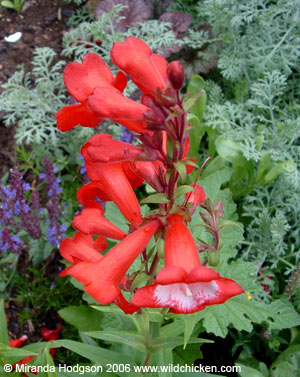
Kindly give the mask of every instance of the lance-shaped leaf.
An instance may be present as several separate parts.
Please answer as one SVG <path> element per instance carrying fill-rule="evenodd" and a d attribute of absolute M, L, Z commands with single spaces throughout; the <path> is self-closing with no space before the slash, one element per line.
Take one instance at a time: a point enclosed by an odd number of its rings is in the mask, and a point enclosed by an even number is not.
<path fill-rule="evenodd" d="M 172 349 L 176 347 L 184 344 L 184 338 L 182 337 L 157 337 L 152 341 L 152 345 L 151 348 L 152 352 L 156 352 L 161 349 L 166 349 L 170 348 Z M 199 338 L 190 338 L 188 343 L 190 344 L 197 343 L 201 344 L 204 343 L 213 343 L 213 341 L 207 339 Z"/>
<path fill-rule="evenodd" d="M 168 203 L 169 201 L 168 197 L 167 199 L 167 194 L 159 193 L 158 194 L 154 194 L 149 196 L 145 198 L 141 201 L 141 204 L 152 203 Z"/>
<path fill-rule="evenodd" d="M 146 351 L 147 349 L 145 343 L 145 339 L 143 335 L 131 332 L 121 331 L 88 331 L 90 332 L 85 332 L 85 334 L 93 338 L 100 339 L 110 342 L 114 342 L 122 344 L 128 345 L 138 350 L 142 351 Z"/>

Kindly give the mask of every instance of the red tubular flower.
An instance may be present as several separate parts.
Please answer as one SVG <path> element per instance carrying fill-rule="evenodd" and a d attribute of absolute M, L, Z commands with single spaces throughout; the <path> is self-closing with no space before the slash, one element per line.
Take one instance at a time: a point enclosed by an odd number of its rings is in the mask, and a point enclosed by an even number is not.
<path fill-rule="evenodd" d="M 23 335 L 21 338 L 9 340 L 9 346 L 13 348 L 20 348 L 23 344 L 28 338 L 26 335 Z"/>
<path fill-rule="evenodd" d="M 166 170 L 165 169 L 163 165 L 158 161 L 153 162 L 151 161 L 139 161 L 131 163 L 131 166 L 136 174 L 141 177 L 144 181 L 151 185 L 156 191 L 160 193 L 164 192 L 164 188 L 161 181 L 159 177 L 160 175 L 159 166 L 164 171 Z"/>
<path fill-rule="evenodd" d="M 98 192 L 101 198 L 101 192 L 105 193 L 105 195 L 117 205 L 123 215 L 133 226 L 138 227 L 142 222 L 142 217 L 140 207 L 137 199 L 132 187 L 137 187 L 143 183 L 143 180 L 135 175 L 134 176 L 132 171 L 128 172 L 128 162 L 113 163 L 109 164 L 95 163 L 87 159 L 85 165 L 90 179 L 96 183 L 98 188 Z M 95 192 L 95 186 L 90 186 L 93 191 Z"/>
<path fill-rule="evenodd" d="M 144 180 L 159 192 L 163 192 L 163 188 L 159 178 L 159 166 L 165 170 L 165 169 L 162 163 L 158 161 L 135 161 L 140 159 L 139 158 L 145 159 L 148 157 L 143 153 L 143 149 L 134 145 L 119 141 L 113 139 L 111 135 L 103 134 L 97 134 L 90 138 L 88 142 L 83 146 L 81 152 L 85 159 L 90 162 L 99 163 L 111 163 L 131 161 L 131 163 L 122 165 L 128 179 L 133 187 L 139 187 Z M 98 192 L 98 196 L 101 196 L 101 192 Z M 99 184 L 97 190 L 101 189 Z"/>
<path fill-rule="evenodd" d="M 104 211 L 101 207 L 99 208 L 86 208 L 81 211 L 78 215 L 76 215 L 72 223 L 73 228 L 85 234 L 90 235 L 100 236 L 114 239 L 121 240 L 126 237 L 126 233 L 125 233 L 113 224 L 103 216 Z"/>
<path fill-rule="evenodd" d="M 67 106 L 58 111 L 56 115 L 58 129 L 64 132 L 70 130 L 79 124 L 85 127 L 94 127 L 100 123 L 102 119 L 88 106 L 87 102 L 88 98 L 92 95 L 96 87 L 112 88 L 114 91 L 116 87 L 119 91 L 123 91 L 127 84 L 126 76 L 120 71 L 115 78 L 109 68 L 101 57 L 94 53 L 88 53 L 83 59 L 82 64 L 75 62 L 68 64 L 64 70 L 64 82 L 69 92 L 80 104 Z"/>
<path fill-rule="evenodd" d="M 87 102 L 90 109 L 100 118 L 107 118 L 120 124 L 137 133 L 149 133 L 144 122 L 146 120 L 144 113 L 148 112 L 150 109 L 144 105 L 136 102 L 126 97 L 118 90 L 112 87 L 107 88 L 103 87 L 96 87 L 93 94 L 89 97 Z"/>
<path fill-rule="evenodd" d="M 170 311 L 174 313 L 192 313 L 203 309 L 208 305 L 212 305 L 224 303 L 228 299 L 245 291 L 233 280 L 221 277 L 218 272 L 201 265 L 194 240 L 189 230 L 183 222 L 182 218 L 177 215 L 172 215 L 169 219 L 169 225 L 166 233 L 165 244 L 165 266 L 159 273 L 155 281 L 155 284 L 144 287 L 137 290 L 132 300 L 133 304 L 143 307 L 170 307 Z"/>
<path fill-rule="evenodd" d="M 20 348 L 23 344 L 28 338 L 26 335 L 21 336 L 23 337 L 17 339 L 9 340 L 9 346 L 13 348 Z M 34 356 L 28 356 L 26 357 L 14 364 L 13 365 L 14 369 L 16 366 L 17 365 L 25 365 L 31 361 L 33 360 Z M 20 374 L 24 377 L 29 377 L 23 372 Z"/>
<path fill-rule="evenodd" d="M 62 328 L 63 327 L 52 330 L 47 328 L 42 328 L 41 330 L 41 334 L 43 338 L 47 341 L 51 341 L 58 340 L 59 338 L 59 333 L 64 329 Z"/>
<path fill-rule="evenodd" d="M 62 256 L 68 258 L 67 260 L 74 264 L 66 269 L 60 274 L 61 276 L 70 275 L 85 285 L 84 290 L 90 294 L 95 300 L 104 305 L 108 304 L 117 299 L 122 300 L 119 296 L 121 292 L 119 286 L 127 271 L 137 257 L 145 248 L 156 231 L 160 228 L 161 224 L 158 220 L 153 220 L 130 234 L 103 256 L 95 250 L 83 251 L 81 246 L 76 245 L 78 238 L 82 238 L 82 235 L 73 240 L 69 239 L 62 241 L 60 251 Z M 93 249 L 90 245 L 92 241 L 91 239 L 88 246 L 86 243 L 86 248 Z"/>
<path fill-rule="evenodd" d="M 42 328 L 41 333 L 42 337 L 47 341 L 51 341 L 58 340 L 59 338 L 59 334 L 63 329 L 64 328 L 59 328 L 52 330 L 46 328 Z M 56 353 L 56 348 L 50 348 L 50 353 L 52 357 L 53 359 Z"/>
<path fill-rule="evenodd" d="M 100 261 L 104 257 L 100 253 L 107 248 L 107 243 L 104 237 L 98 237 L 95 242 L 91 236 L 80 233 L 76 233 L 73 239 L 72 238 L 68 238 L 62 241 L 60 249 L 60 252 L 63 258 L 70 262 L 73 265 L 82 262 L 89 262 L 92 264 Z M 132 314 L 141 308 L 130 303 L 126 300 L 121 292 L 120 293 L 113 302 L 117 305 L 127 314 Z M 60 273 L 60 276 L 64 276 L 68 275 L 69 270 L 73 267 L 72 265 Z"/>
<path fill-rule="evenodd" d="M 110 197 L 106 194 L 105 195 L 104 189 L 99 182 L 91 182 L 81 187 L 77 192 L 77 199 L 80 203 L 86 207 L 91 208 L 102 208 L 100 204 L 99 203 L 95 201 L 95 198 L 99 197 L 98 198 L 104 201 L 111 201 Z"/>
<path fill-rule="evenodd" d="M 132 36 L 127 38 L 124 42 L 118 42 L 114 43 L 111 52 L 111 62 L 118 67 L 131 77 L 132 81 L 146 94 L 155 94 L 157 89 L 157 88 L 166 89 L 167 77 L 167 69 L 168 63 L 164 57 L 153 53 L 149 46 L 144 41 Z"/>
<path fill-rule="evenodd" d="M 132 160 L 136 160 L 143 151 L 143 149 L 131 144 L 120 141 L 114 140 L 111 135 L 107 134 L 96 134 L 89 139 L 87 143 L 83 146 L 81 152 L 84 157 L 94 162 L 101 163 L 108 163 L 125 161 Z"/>
<path fill-rule="evenodd" d="M 86 104 L 77 104 L 73 105 L 65 106 L 57 112 L 55 116 L 57 120 L 57 126 L 60 131 L 65 132 L 70 130 L 74 128 L 75 126 L 80 125 L 84 127 L 95 127 L 103 120 L 97 116 L 91 110 Z"/>
<path fill-rule="evenodd" d="M 122 309 L 125 314 L 132 314 L 141 309 L 140 308 L 140 307 L 133 304 L 127 301 L 122 293 L 120 291 L 120 293 L 114 301 L 114 305 L 115 304 L 121 309 Z"/>
<path fill-rule="evenodd" d="M 185 197 L 186 203 L 190 203 L 189 210 L 190 214 L 193 215 L 195 211 L 197 206 L 204 202 L 206 198 L 206 195 L 204 190 L 202 186 L 195 184 L 193 184 L 189 185 L 195 189 L 195 192 L 190 192 L 185 194 Z"/>

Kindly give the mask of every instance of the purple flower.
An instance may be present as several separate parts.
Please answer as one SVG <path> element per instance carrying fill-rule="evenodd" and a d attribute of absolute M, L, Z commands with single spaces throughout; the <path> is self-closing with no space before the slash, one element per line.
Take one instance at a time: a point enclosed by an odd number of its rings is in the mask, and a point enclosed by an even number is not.
<path fill-rule="evenodd" d="M 0 187 L 0 197 L 2 204 L 0 211 L 0 218 L 1 224 L 6 226 L 9 231 L 15 234 L 23 228 L 28 232 L 30 236 L 37 239 L 41 237 L 41 231 L 39 226 L 38 219 L 33 213 L 25 195 L 24 192 L 30 190 L 30 185 L 24 181 L 22 176 L 18 171 L 14 170 L 10 174 L 9 183 L 8 187 L 4 185 Z M 16 252 L 16 246 L 13 246 L 12 241 L 9 241 L 10 248 Z M 8 235 L 6 239 L 9 239 Z"/>
<path fill-rule="evenodd" d="M 121 127 L 123 132 L 121 137 L 120 138 L 121 141 L 129 143 L 133 143 L 132 142 L 135 138 L 135 136 L 131 131 L 126 128 L 122 126 Z"/>
<path fill-rule="evenodd" d="M 33 191 L 33 192 L 31 196 L 32 204 L 32 208 L 33 210 L 37 210 L 42 211 L 43 209 L 41 208 L 40 197 L 39 193 L 37 191 Z"/>
<path fill-rule="evenodd" d="M 23 248 L 23 244 L 22 240 L 18 237 L 16 236 L 12 236 L 10 230 L 7 228 L 5 228 L 0 230 L 0 250 L 3 252 L 7 252 L 7 251 L 15 253 L 20 254 Z"/>
<path fill-rule="evenodd" d="M 49 226 L 47 233 L 47 238 L 50 243 L 57 247 L 64 235 L 59 221 L 62 210 L 60 202 L 60 198 L 59 194 L 64 190 L 58 185 L 61 183 L 61 179 L 55 177 L 55 173 L 57 170 L 53 165 L 49 157 L 45 157 L 44 160 L 45 177 L 47 182 L 48 194 L 49 200 L 46 205 L 47 211 L 48 209 L 49 219 L 45 221 Z"/>
<path fill-rule="evenodd" d="M 24 191 L 30 191 L 31 189 L 30 185 L 28 184 L 30 183 L 23 183 L 23 185 L 22 186 Z"/>
<path fill-rule="evenodd" d="M 21 206 L 19 201 L 18 200 L 15 204 L 15 209 L 14 207 L 15 211 L 14 210 L 15 214 L 15 215 L 19 216 L 21 212 Z"/>

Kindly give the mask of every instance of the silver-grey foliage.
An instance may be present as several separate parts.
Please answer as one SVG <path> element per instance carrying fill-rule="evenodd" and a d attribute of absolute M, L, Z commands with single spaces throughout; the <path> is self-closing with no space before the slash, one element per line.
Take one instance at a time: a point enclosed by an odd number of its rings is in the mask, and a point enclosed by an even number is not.
<path fill-rule="evenodd" d="M 62 68 L 66 63 L 62 61 L 55 62 L 56 54 L 52 49 L 45 47 L 36 49 L 32 63 L 33 66 L 32 73 L 25 74 L 24 70 L 16 71 L 12 77 L 2 86 L 4 90 L 0 97 L 0 111 L 4 111 L 4 123 L 9 126 L 17 123 L 17 127 L 15 137 L 17 144 L 23 144 L 42 145 L 44 150 L 57 150 L 65 144 L 70 136 L 64 134 L 57 129 L 55 115 L 58 110 L 67 104 L 68 97 L 63 83 Z M 75 140 L 85 140 L 91 133 L 90 129 L 79 128 L 73 131 L 76 136 Z"/>

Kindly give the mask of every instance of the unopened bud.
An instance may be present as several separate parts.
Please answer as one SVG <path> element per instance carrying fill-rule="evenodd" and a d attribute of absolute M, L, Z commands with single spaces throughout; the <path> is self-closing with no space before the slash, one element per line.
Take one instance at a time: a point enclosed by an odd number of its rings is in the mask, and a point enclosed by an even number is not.
<path fill-rule="evenodd" d="M 220 259 L 220 252 L 218 251 L 216 252 L 212 250 L 209 250 L 208 253 L 208 264 L 213 267 L 215 267 L 219 265 Z"/>
<path fill-rule="evenodd" d="M 158 255 L 160 258 L 164 258 L 164 240 L 160 238 L 159 237 L 157 244 L 157 249 Z"/>
<path fill-rule="evenodd" d="M 168 78 L 170 82 L 174 89 L 179 90 L 182 88 L 184 81 L 184 71 L 182 65 L 179 61 L 174 61 L 168 64 L 167 72 Z"/>

